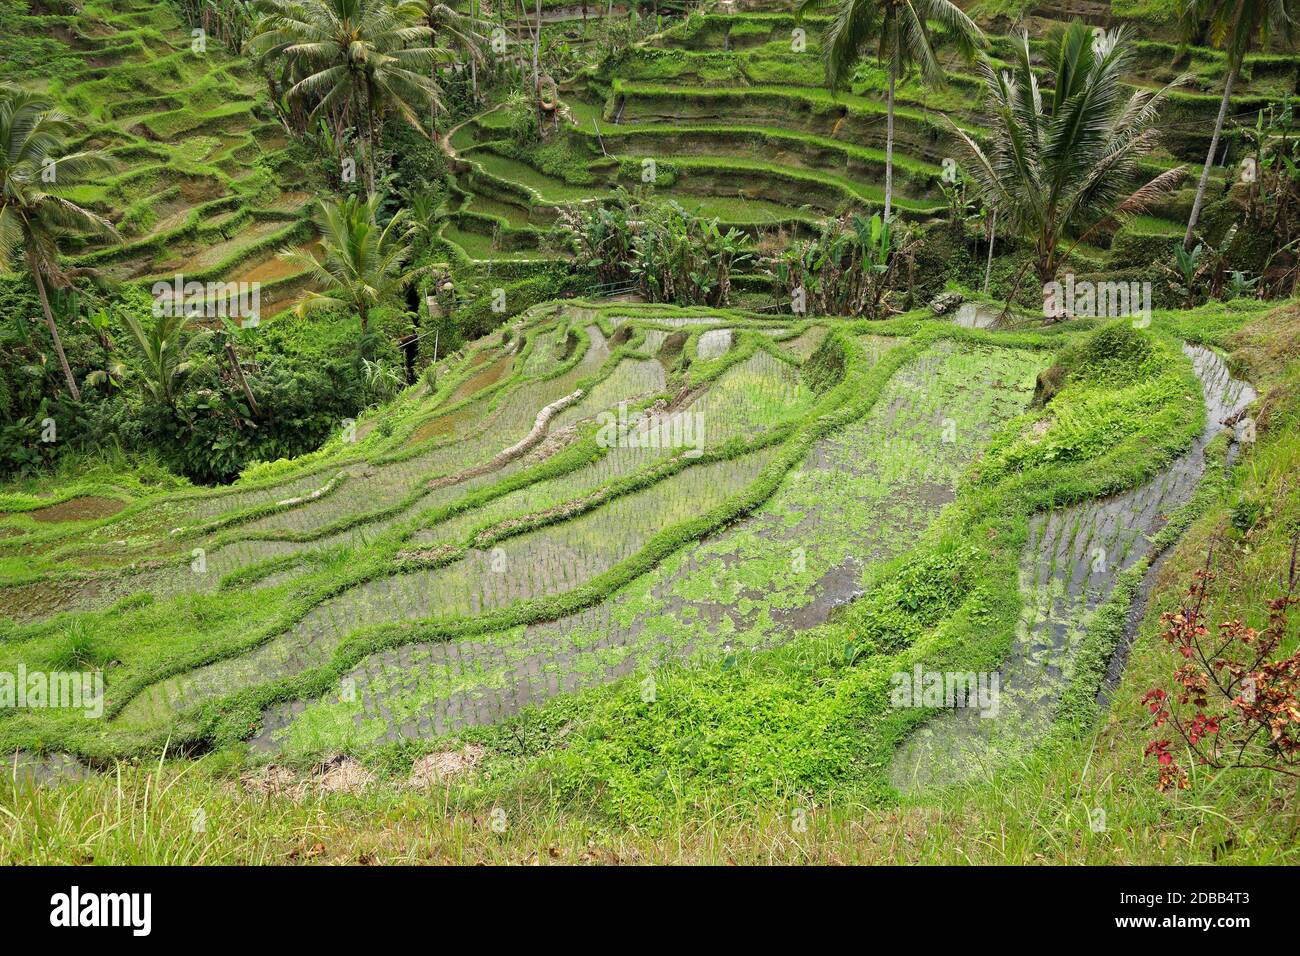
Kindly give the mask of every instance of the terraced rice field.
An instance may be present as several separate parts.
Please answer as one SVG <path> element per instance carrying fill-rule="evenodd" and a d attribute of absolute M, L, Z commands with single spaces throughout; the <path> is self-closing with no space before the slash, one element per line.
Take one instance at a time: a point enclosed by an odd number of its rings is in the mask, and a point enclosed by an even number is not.
<path fill-rule="evenodd" d="M 797 232 L 847 208 L 878 209 L 883 201 L 885 115 L 883 70 L 860 69 L 850 88 L 833 96 L 826 88 L 817 38 L 826 20 L 814 14 L 799 22 L 779 4 L 746 4 L 744 9 L 693 14 L 672 23 L 619 59 L 613 71 L 581 74 L 561 91 L 573 123 L 564 135 L 585 167 L 565 174 L 540 169 L 510 152 L 506 115 L 497 107 L 457 126 L 449 139 L 456 161 L 460 213 L 441 235 L 476 262 L 554 257 L 540 239 L 558 204 L 586 201 L 617 184 L 636 185 L 628 173 L 652 159 L 658 172 L 654 191 L 679 202 L 685 209 L 755 234 L 780 228 Z M 909 78 L 897 88 L 894 207 L 905 217 L 923 221 L 944 214 L 943 167 L 959 154 L 944 115 L 979 140 L 985 140 L 979 103 L 984 84 L 973 66 L 944 53 L 945 84 L 936 88 Z M 1135 70 L 1125 80 L 1134 87 L 1150 87 L 1186 72 L 1190 81 L 1171 96 L 1163 146 L 1143 161 L 1148 174 L 1202 160 L 1218 105 L 1224 55 L 1211 48 L 1181 46 L 1165 36 L 1140 42 Z M 1289 89 L 1291 60 L 1271 53 L 1252 54 L 1231 106 L 1236 115 L 1251 115 Z M 1179 190 L 1102 242 L 1079 250 L 1097 258 L 1126 238 L 1180 235 L 1195 185 L 1189 178 Z M 1113 27 L 1113 14 L 1045 3 L 1024 21 L 1038 55 L 1051 28 L 1080 15 L 1099 26 Z M 1013 37 L 991 31 L 991 52 L 996 62 L 1010 59 Z M 575 12 L 570 23 L 583 32 L 589 28 Z M 1220 182 L 1227 173 L 1217 168 L 1211 174 Z"/>
<path fill-rule="evenodd" d="M 1257 399 L 1187 314 L 1159 314 L 1154 328 L 1085 319 L 1031 324 L 973 298 L 943 317 L 924 307 L 877 320 L 763 313 L 772 276 L 738 270 L 731 307 L 668 306 L 585 284 L 601 263 L 573 263 L 553 224 L 566 204 L 589 204 L 618 187 L 646 188 L 741 234 L 741 252 L 784 250 L 829 218 L 882 206 L 885 122 L 880 71 L 867 63 L 845 91 L 826 91 L 816 35 L 824 20 L 775 11 L 716 11 L 677 18 L 609 63 L 579 72 L 559 90 L 573 122 L 558 138 L 568 165 L 522 159 L 499 101 L 439 132 L 451 179 L 419 254 L 457 289 L 555 280 L 508 317 L 487 316 L 420 385 L 372 405 L 302 459 L 261 463 L 230 487 L 83 493 L 0 515 L 0 674 L 35 665 L 100 671 L 105 679 L 103 720 L 50 710 L 0 710 L 0 753 L 44 754 L 37 771 L 63 777 L 121 756 L 235 751 L 239 760 L 303 765 L 342 753 L 377 762 L 480 745 L 510 773 L 553 758 L 619 772 L 635 798 L 615 811 L 639 822 L 642 803 L 669 807 L 699 769 L 767 796 L 850 789 L 875 796 L 964 783 L 1036 752 L 1080 694 L 1096 701 L 1124 668 L 1127 637 L 1099 649 L 1099 618 L 1141 594 L 1207 478 L 1236 452 L 1234 424 Z M 75 197 L 119 225 L 123 245 L 74 245 L 67 260 L 125 286 L 175 274 L 261 283 L 275 313 L 302 296 L 306 276 L 276 256 L 281 247 L 323 253 L 305 214 L 309 198 L 256 70 L 217 48 L 195 54 L 178 18 L 137 0 L 91 0 L 68 43 L 85 57 L 48 86 L 124 168 Z M 941 113 L 981 140 L 980 84 L 967 64 L 945 59 L 946 86 L 904 81 L 898 91 L 895 205 L 903 219 L 944 226 L 943 168 L 955 147 Z M 1193 73 L 1146 172 L 1200 158 L 1224 61 L 1218 52 L 1145 40 L 1131 86 L 1167 81 L 1172 56 Z M 913 668 L 997 675 L 1002 693 L 998 720 L 969 708 L 894 704 L 888 682 Z M 1104 259 L 1136 239 L 1177 235 L 1191 198 L 1184 188 L 1086 251 Z M 1240 113 L 1294 85 L 1293 65 L 1262 53 L 1249 57 L 1233 109 Z M 717 744 L 726 734 L 802 721 L 783 762 Z M 1136 372 L 1089 353 L 1109 335 L 1143 356 Z M 1028 18 L 1037 53 L 1056 12 L 1049 6 Z M 690 683 L 718 691 L 693 713 Z M 657 711 L 659 682 L 679 693 Z M 651 159 L 661 179 L 638 180 Z M 548 26 L 576 18 L 553 8 Z"/>
<path fill-rule="evenodd" d="M 1219 355 L 1200 346 L 1183 346 L 1202 384 L 1208 423 L 1191 447 L 1150 481 L 1129 491 L 1034 516 L 1021 562 L 1020 586 L 1025 606 L 1010 654 L 1000 673 L 1001 693 L 997 717 L 989 720 L 975 710 L 953 710 L 915 736 L 896 756 L 890 775 L 901 791 L 947 784 L 993 774 L 1014 756 L 1025 754 L 1050 731 L 1061 694 L 1069 684 L 1079 652 L 1099 607 L 1110 597 L 1121 575 L 1140 564 L 1145 571 L 1153 558 L 1153 542 L 1170 515 L 1189 499 L 1207 466 L 1204 449 L 1223 429 L 1240 432 L 1240 425 L 1225 426 L 1224 421 L 1235 421 L 1257 396 L 1250 385 L 1231 377 Z M 1124 648 L 1119 648 L 1112 666 L 1112 677 L 1122 669 Z"/>
<path fill-rule="evenodd" d="M 162 619 L 181 623 L 184 639 L 115 643 L 106 692 L 107 720 L 91 743 L 72 725 L 26 714 L 3 718 L 7 742 L 67 733 L 69 749 L 104 753 L 156 741 L 235 733 L 260 753 L 305 755 L 451 737 L 623 679 L 646 681 L 661 667 L 700 665 L 781 646 L 869 594 L 876 570 L 903 559 L 944 525 L 991 439 L 1027 412 L 1038 374 L 1052 359 L 1052 341 L 931 319 L 920 333 L 835 319 L 793 326 L 736 313 L 577 305 L 536 309 L 507 340 L 497 334 L 468 347 L 439 390 L 422 398 L 402 428 L 331 449 L 301 470 L 259 485 L 133 501 L 75 501 L 7 519 L 0 555 L 41 554 L 35 577 L 0 588 L 0 607 L 13 621 L 0 661 L 64 642 L 85 629 L 144 635 Z M 1118 575 L 1144 555 L 1163 515 L 1191 494 L 1218 421 L 1250 403 L 1250 388 L 1228 378 L 1217 355 L 1188 345 L 1211 413 L 1204 434 L 1154 480 L 1119 495 L 1031 515 L 1020 575 L 1026 608 L 1005 669 L 1024 732 L 1051 719 L 1051 693 L 1067 678 L 1075 639 Z M 916 746 L 936 747 L 973 725 L 961 715 L 940 719 L 898 753 L 899 776 Z M 830 356 L 843 367 L 836 384 L 811 386 L 810 368 Z M 668 363 L 657 357 L 670 333 L 686 335 L 687 347 Z M 688 419 L 694 432 L 667 428 Z"/>
<path fill-rule="evenodd" d="M 109 176 L 74 188 L 67 197 L 112 221 L 123 238 L 121 243 L 92 242 L 72 249 L 74 264 L 93 268 L 112 282 L 145 284 L 180 274 L 194 281 L 257 281 L 267 287 L 262 300 L 270 315 L 291 303 L 294 296 L 274 291 L 302 288 L 302 275 L 275 258 L 285 244 L 315 251 L 304 219 L 310 195 L 298 190 L 302 174 L 285 160 L 286 133 L 267 108 L 265 84 L 247 60 L 229 53 L 213 38 L 200 49 L 172 6 L 132 0 L 89 0 L 68 21 L 59 39 L 76 68 L 63 69 L 45 88 L 46 94 L 84 127 L 80 142 L 105 151 L 115 165 Z"/>

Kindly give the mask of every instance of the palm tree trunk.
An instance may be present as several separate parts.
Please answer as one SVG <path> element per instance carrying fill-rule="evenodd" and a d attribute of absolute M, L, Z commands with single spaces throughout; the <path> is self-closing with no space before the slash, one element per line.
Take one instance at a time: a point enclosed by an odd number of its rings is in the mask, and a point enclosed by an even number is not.
<path fill-rule="evenodd" d="M 81 399 L 80 392 L 66 356 L 52 311 L 43 278 L 37 265 L 29 259 L 29 264 L 42 306 L 47 327 L 49 331 L 70 392 L 74 400 L 79 403 Z"/>
<path fill-rule="evenodd" d="M 364 96 L 365 101 L 363 107 L 365 112 L 367 128 L 366 135 L 366 171 L 368 195 L 373 195 L 375 191 L 374 157 L 375 147 L 374 111 L 369 89 L 364 89 Z"/>
<path fill-rule="evenodd" d="M 541 0 L 536 0 L 535 6 L 536 16 L 536 29 L 534 35 L 532 58 L 534 97 L 536 97 L 540 87 L 539 64 L 541 21 Z"/>
<path fill-rule="evenodd" d="M 989 233 L 989 244 L 983 288 L 984 295 L 988 293 L 990 283 L 991 269 L 996 231 L 997 210 L 994 208 L 991 214 L 991 221 Z"/>
<path fill-rule="evenodd" d="M 1226 79 L 1223 96 L 1213 132 L 1207 156 L 1198 185 L 1184 240 L 1184 248 L 1190 247 L 1201 210 L 1210 172 L 1218 146 L 1238 68 L 1235 62 Z"/>
<path fill-rule="evenodd" d="M 244 394 L 245 398 L 254 417 L 260 417 L 260 410 L 242 369 L 240 361 L 232 343 L 228 341 L 225 345 L 225 353 L 231 366 L 235 378 Z"/>
<path fill-rule="evenodd" d="M 1210 171 L 1216 152 L 1229 105 L 1231 94 L 1240 64 L 1244 57 L 1246 43 L 1233 59 L 1225 84 L 1223 96 L 1213 132 L 1209 149 L 1198 185 L 1184 240 L 1184 249 L 1190 247 L 1201 210 Z M 1230 42 L 1236 39 L 1245 7 L 1245 0 L 1238 0 L 1232 29 L 1229 35 Z"/>
<path fill-rule="evenodd" d="M 367 176 L 368 195 L 375 195 L 375 153 L 376 147 L 373 109 L 369 108 L 370 104 L 368 102 L 368 121 Z"/>
<path fill-rule="evenodd" d="M 894 120 L 895 86 L 896 78 L 894 68 L 891 63 L 887 95 L 887 120 L 886 141 L 884 219 L 888 223 L 892 206 L 892 162 L 894 138 Z"/>

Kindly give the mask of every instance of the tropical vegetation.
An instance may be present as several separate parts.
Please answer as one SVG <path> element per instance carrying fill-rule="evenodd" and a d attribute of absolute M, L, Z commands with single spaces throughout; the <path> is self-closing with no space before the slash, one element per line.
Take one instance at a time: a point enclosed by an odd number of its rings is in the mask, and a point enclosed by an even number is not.
<path fill-rule="evenodd" d="M 1294 12 L 1283 2 L 1016 5 L 939 0 L 593 4 L 399 0 L 0 0 L 0 755 L 0 860 L 7 862 L 936 862 L 1162 864 L 1295 862 L 1297 464 L 1300 361 L 1300 135 L 1295 120 Z M 90 679 L 83 706 L 27 706 L 5 696 L 15 673 Z"/>

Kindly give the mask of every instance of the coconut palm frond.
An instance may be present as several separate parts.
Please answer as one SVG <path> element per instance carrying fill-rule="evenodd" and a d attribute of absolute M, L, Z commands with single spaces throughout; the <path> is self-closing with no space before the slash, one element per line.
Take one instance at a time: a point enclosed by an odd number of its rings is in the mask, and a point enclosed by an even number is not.
<path fill-rule="evenodd" d="M 990 148 L 986 156 L 968 135 L 958 136 L 969 163 L 968 174 L 981 201 L 998 215 L 998 224 L 1030 241 L 1036 250 L 1035 271 L 1048 282 L 1072 249 L 1071 236 L 1075 245 L 1098 227 L 1112 225 L 1143 211 L 1155 197 L 1167 193 L 1181 178 L 1183 170 L 1169 170 L 1134 189 L 1139 159 L 1156 145 L 1158 112 L 1175 83 L 1156 91 L 1132 91 L 1122 80 L 1131 65 L 1131 42 L 1123 29 L 1097 35 L 1086 25 L 1077 21 L 1053 31 L 1045 60 L 1051 70 L 1050 95 L 1041 95 L 1026 37 L 1017 44 L 1011 69 L 998 72 L 990 62 L 984 65 Z"/>

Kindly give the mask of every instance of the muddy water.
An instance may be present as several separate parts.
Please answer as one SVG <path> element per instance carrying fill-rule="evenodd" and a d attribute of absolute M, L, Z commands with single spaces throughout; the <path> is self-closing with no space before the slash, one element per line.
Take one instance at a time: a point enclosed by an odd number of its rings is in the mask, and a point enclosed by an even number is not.
<path fill-rule="evenodd" d="M 413 432 L 405 444 L 409 446 L 416 445 L 435 437 L 445 437 L 455 435 L 480 418 L 484 410 L 474 406 L 466 406 L 455 411 L 437 417 L 426 422 Z"/>
<path fill-rule="evenodd" d="M 41 619 L 62 611 L 100 606 L 112 602 L 102 597 L 104 586 L 100 580 L 65 580 L 64 579 L 38 580 L 30 583 L 0 588 L 0 617 L 8 617 L 19 623 L 25 623 Z"/>
<path fill-rule="evenodd" d="M 733 332 L 729 329 L 717 329 L 707 331 L 701 334 L 696 344 L 696 355 L 699 360 L 707 360 L 719 357 L 724 354 L 731 348 L 733 340 Z"/>
<path fill-rule="evenodd" d="M 38 620 L 63 611 L 86 611 L 104 607 L 130 594 L 149 593 L 158 598 L 213 591 L 222 575 L 260 560 L 313 551 L 342 544 L 361 545 L 398 521 L 410 519 L 424 509 L 441 504 L 483 482 L 474 480 L 434 492 L 427 492 L 398 514 L 312 541 L 244 541 L 214 550 L 207 540 L 192 541 L 183 548 L 187 554 L 192 544 L 208 548 L 206 572 L 198 575 L 191 570 L 189 560 L 166 563 L 152 563 L 138 569 L 123 568 L 117 573 L 102 573 L 89 579 L 47 582 L 0 589 L 0 613 L 23 622 Z M 348 468 L 352 487 L 245 525 L 245 530 L 303 532 L 361 508 L 377 508 L 416 482 L 428 466 L 425 456 L 387 468 L 376 478 L 362 465 Z M 170 516 L 165 528 L 193 522 L 205 512 L 215 513 L 270 494 L 310 493 L 334 476 L 322 472 L 266 491 L 198 499 L 181 512 Z M 482 407 L 472 407 L 434 420 L 446 433 L 482 417 Z M 166 556 L 155 546 L 111 557 L 118 566 L 143 559 L 151 563 Z M 464 450 L 463 456 L 472 460 L 483 449 L 501 450 L 487 437 Z M 377 483 L 384 494 L 370 497 L 348 492 Z M 92 564 L 95 557 L 82 555 L 76 561 L 81 568 Z M 516 469 L 513 463 L 495 472 L 498 476 Z M 112 525 L 105 530 L 116 536 L 125 532 Z M 455 457 L 455 448 L 439 454 Z M 501 370 L 489 370 L 494 377 Z"/>
<path fill-rule="evenodd" d="M 217 244 L 205 246 L 195 243 L 188 254 L 183 247 L 171 258 L 161 263 L 157 270 L 160 274 L 173 272 L 182 273 L 198 272 L 213 267 L 239 250 L 289 227 L 289 223 L 276 220 L 265 220 L 248 224 L 233 238 Z"/>
<path fill-rule="evenodd" d="M 958 308 L 953 319 L 954 323 L 964 328 L 987 329 L 995 327 L 998 323 L 1001 312 L 997 307 L 975 302 L 964 302 Z"/>
<path fill-rule="evenodd" d="M 365 462 L 348 468 L 352 475 L 341 494 L 329 495 L 244 525 L 247 530 L 275 531 L 286 528 L 297 531 L 315 530 L 348 514 L 375 510 L 395 503 L 431 479 L 463 473 L 466 469 L 487 463 L 528 435 L 535 425 L 538 410 L 572 392 L 578 382 L 598 368 L 609 353 L 597 330 L 591 327 L 592 347 L 574 367 L 554 378 L 521 381 L 499 396 L 482 396 L 476 402 L 474 427 L 449 442 L 437 443 L 409 459 L 372 465 Z M 484 414 L 484 405 L 490 401 L 494 406 Z"/>
<path fill-rule="evenodd" d="M 411 520 L 428 509 L 446 505 L 459 496 L 497 480 L 523 467 L 523 461 L 516 461 L 498 470 L 457 484 L 431 490 L 391 516 L 308 541 L 265 539 L 241 540 L 215 548 L 209 538 L 185 543 L 185 559 L 135 570 L 77 580 L 56 579 L 0 589 L 0 616 L 10 616 L 21 623 L 45 619 L 57 613 L 102 609 L 127 596 L 148 593 L 160 601 L 190 594 L 212 593 L 226 574 L 271 559 L 307 555 L 341 546 L 361 548 L 392 527 Z M 248 584 L 248 589 L 266 588 L 309 571 L 308 565 L 298 565 Z M 197 573 L 189 557 L 192 546 L 206 549 L 205 567 Z"/>
<path fill-rule="evenodd" d="M 1050 729 L 1061 696 L 1072 676 L 1075 657 L 1097 609 L 1111 595 L 1118 575 L 1151 553 L 1152 541 L 1172 512 L 1190 498 L 1205 469 L 1204 447 L 1224 426 L 1221 422 L 1250 405 L 1256 394 L 1247 383 L 1231 378 L 1221 358 L 1204 347 L 1184 345 L 1200 379 L 1207 408 L 1207 425 L 1192 445 L 1154 480 L 1127 492 L 1034 516 L 1021 562 L 1020 588 L 1025 604 L 1009 656 L 1000 671 L 1001 690 L 996 715 L 981 717 L 977 709 L 955 709 L 933 719 L 901 745 L 891 768 L 891 781 L 902 791 L 945 785 L 993 772 L 1005 765 L 1009 757 L 1026 751 Z"/>
<path fill-rule="evenodd" d="M 464 381 L 452 394 L 447 401 L 449 405 L 458 403 L 499 381 L 513 365 L 513 355 L 506 355 L 497 359 L 486 367 L 476 372 Z"/>
<path fill-rule="evenodd" d="M 626 358 L 605 378 L 598 382 L 582 400 L 566 409 L 556 416 L 551 425 L 552 430 L 556 430 L 615 408 L 620 403 L 630 403 L 639 398 L 661 392 L 666 384 L 663 366 L 658 361 Z"/>
<path fill-rule="evenodd" d="M 412 433 L 405 443 L 407 447 L 417 445 L 434 437 L 451 435 L 482 416 L 482 408 L 468 406 L 427 421 Z M 513 365 L 514 355 L 505 355 L 493 361 L 470 376 L 455 389 L 444 404 L 450 406 L 457 404 L 493 385 L 501 379 Z"/>
<path fill-rule="evenodd" d="M 244 686 L 291 675 L 326 663 L 342 641 L 355 630 L 377 624 L 475 615 L 521 602 L 570 591 L 632 556 L 664 525 L 680 521 L 720 503 L 731 488 L 751 483 L 775 452 L 765 448 L 738 459 L 700 465 L 564 522 L 507 539 L 489 551 L 473 549 L 460 560 L 440 568 L 370 580 L 318 605 L 288 631 L 243 656 L 221 661 L 155 684 L 128 705 L 119 718 L 132 723 L 169 712 L 178 712 Z"/>
<path fill-rule="evenodd" d="M 15 783 L 19 789 L 36 786 L 48 787 L 67 782 L 83 779 L 91 775 L 92 771 L 70 754 L 64 753 L 37 754 L 22 751 L 5 754 L 0 763 L 4 775 Z"/>
<path fill-rule="evenodd" d="M 813 326 L 802 333 L 797 337 L 789 342 L 781 343 L 783 347 L 803 359 L 810 357 L 822 343 L 829 331 L 825 326 Z"/>
<path fill-rule="evenodd" d="M 304 266 L 280 259 L 278 252 L 239 273 L 229 281 L 246 282 L 270 283 L 300 273 Z M 324 249 L 319 239 L 296 247 L 295 251 L 308 253 L 319 261 L 324 258 Z"/>

